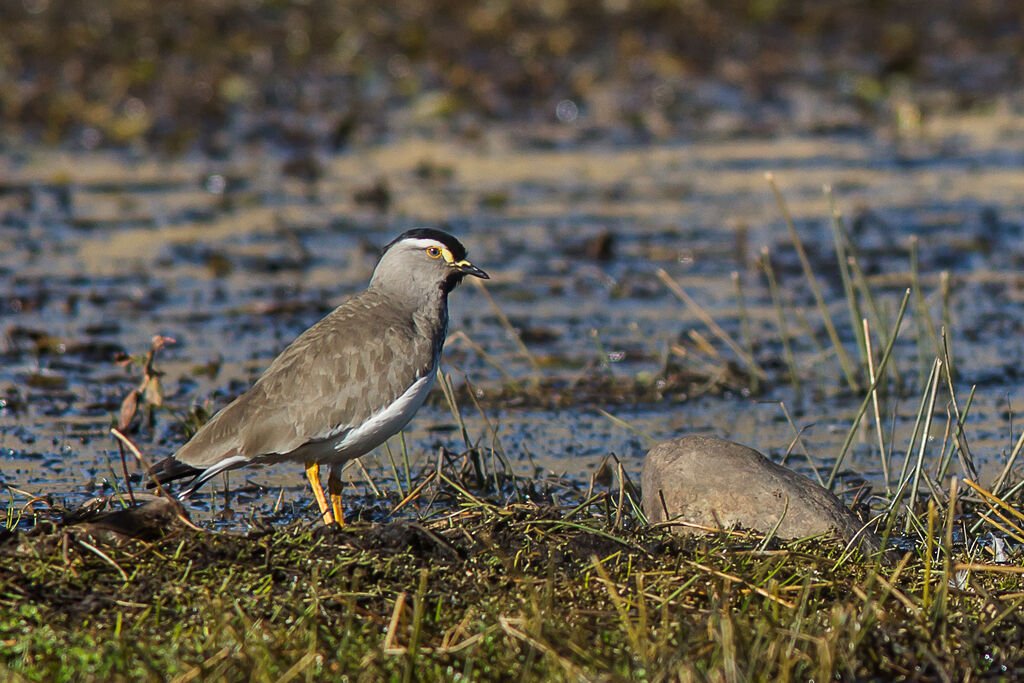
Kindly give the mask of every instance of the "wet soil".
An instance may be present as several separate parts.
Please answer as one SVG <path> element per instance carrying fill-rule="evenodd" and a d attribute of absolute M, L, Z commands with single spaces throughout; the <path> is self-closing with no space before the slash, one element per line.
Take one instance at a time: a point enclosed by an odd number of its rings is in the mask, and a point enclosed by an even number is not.
<path fill-rule="evenodd" d="M 582 488 L 612 454 L 634 473 L 652 441 L 694 431 L 740 440 L 813 475 L 832 466 L 868 382 L 865 362 L 843 371 L 837 347 L 855 358 L 861 314 L 867 313 L 879 350 L 907 286 L 916 284 L 880 409 L 900 468 L 942 328 L 949 334 L 958 397 L 977 387 L 966 431 L 983 480 L 995 476 L 1012 446 L 1019 399 L 1021 307 L 1023 118 L 1019 96 L 1021 9 L 1014 3 L 691 2 L 525 3 L 187 3 L 156 7 L 135 2 L 27 1 L 0 6 L 6 41 L 0 84 L 0 477 L 20 502 L 37 495 L 69 507 L 120 488 L 120 455 L 107 430 L 128 415 L 130 436 L 152 460 L 172 452 L 201 420 L 243 390 L 293 337 L 367 282 L 378 247 L 405 228 L 429 224 L 455 232 L 494 279 L 456 291 L 446 360 L 460 414 L 437 393 L 393 450 L 363 459 L 376 490 L 358 467 L 349 470 L 354 511 L 375 510 L 372 499 L 403 496 L 412 470 L 429 467 L 442 447 L 458 453 L 483 452 L 521 477 L 566 477 Z M 243 526 L 256 514 L 308 514 L 297 467 L 236 472 L 194 504 L 206 523 Z M 852 313 L 839 271 L 825 185 L 829 185 L 874 305 Z M 831 340 L 764 172 L 778 181 L 838 332 Z M 884 487 L 878 441 L 865 428 L 844 464 L 851 488 L 861 479 Z M 947 439 L 945 401 L 938 401 L 928 457 L 939 459 Z M 695 300 L 735 343 L 728 344 L 666 284 L 666 278 Z M 763 268 L 765 250 L 779 284 L 781 321 Z M 145 375 L 143 357 L 156 336 L 170 338 Z"/>
<path fill-rule="evenodd" d="M 556 473 L 584 484 L 611 452 L 634 472 L 651 441 L 693 432 L 733 438 L 782 458 L 795 436 L 778 402 L 805 431 L 791 464 L 829 467 L 861 398 L 844 380 L 764 172 L 773 171 L 820 281 L 844 346 L 857 353 L 835 258 L 824 182 L 830 184 L 887 325 L 911 279 L 911 246 L 916 249 L 922 292 L 935 332 L 948 321 L 960 393 L 978 386 L 968 425 L 974 454 L 983 470 L 999 469 L 1014 440 L 1021 347 L 1015 342 L 1024 320 L 1018 271 L 1024 256 L 1019 174 L 1024 158 L 1021 118 L 937 118 L 915 138 L 819 137 L 640 147 L 526 148 L 500 127 L 476 145 L 413 139 L 317 159 L 323 173 L 314 182 L 289 176 L 287 160 L 259 148 L 240 150 L 233 159 L 161 161 L 113 152 L 30 151 L 4 160 L 0 260 L 3 331 L 0 425 L 4 483 L 31 494 L 61 498 L 69 505 L 112 490 L 121 472 L 115 443 L 107 434 L 126 396 L 143 379 L 140 365 L 117 363 L 126 354 L 142 357 L 155 334 L 175 339 L 158 354 L 163 406 L 135 418 L 132 436 L 149 458 L 161 458 L 185 439 L 195 405 L 212 412 L 246 387 L 289 340 L 366 283 L 379 245 L 404 228 L 427 223 L 453 231 L 467 244 L 472 259 L 493 274 L 486 291 L 466 285 L 452 295 L 452 336 L 445 354 L 471 446 L 503 452 L 517 474 Z M 898 450 L 911 429 L 933 347 L 915 341 L 931 337 L 915 322 L 907 322 L 895 351 L 900 377 L 883 403 Z M 231 474 L 232 510 L 267 510 L 307 504 L 299 469 L 282 466 Z M 432 461 L 441 445 L 459 453 L 468 447 L 447 404 L 438 392 L 405 433 L 413 468 Z M 656 275 L 662 268 L 754 356 L 766 374 L 756 384 L 743 362 Z M 766 248 L 778 279 L 802 386 L 798 394 L 790 381 L 768 283 L 757 262 Z M 867 431 L 845 466 L 854 474 L 878 483 L 879 459 Z M 386 453 L 363 459 L 378 486 L 395 492 L 395 473 Z M 223 484 L 196 504 L 211 511 L 223 507 Z M 367 201 L 367 190 L 387 188 L 388 205 Z M 945 408 L 938 407 L 932 438 L 942 440 Z M 356 495 L 367 492 L 360 470 L 349 469 Z M 391 449 L 402 470 L 401 444 Z"/>

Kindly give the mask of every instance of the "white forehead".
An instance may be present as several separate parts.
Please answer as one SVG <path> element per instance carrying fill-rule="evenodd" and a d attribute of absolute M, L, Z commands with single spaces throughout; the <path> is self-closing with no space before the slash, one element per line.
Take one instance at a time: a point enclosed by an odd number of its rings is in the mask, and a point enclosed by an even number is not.
<path fill-rule="evenodd" d="M 426 249 L 427 248 L 433 246 L 443 249 L 447 249 L 446 245 L 439 241 L 428 238 L 408 238 L 401 240 L 401 244 L 414 248 Z"/>

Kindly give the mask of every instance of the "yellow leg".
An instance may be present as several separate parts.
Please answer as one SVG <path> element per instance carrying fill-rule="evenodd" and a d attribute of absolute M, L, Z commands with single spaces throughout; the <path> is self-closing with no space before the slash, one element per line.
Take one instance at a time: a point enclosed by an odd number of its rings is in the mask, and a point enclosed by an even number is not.
<path fill-rule="evenodd" d="M 331 505 L 336 522 L 341 526 L 345 526 L 341 494 L 342 490 L 342 482 L 335 474 L 334 468 L 332 468 L 329 474 L 328 481 L 328 489 L 330 496 Z"/>
<path fill-rule="evenodd" d="M 324 524 L 329 525 L 334 522 L 334 518 L 327 504 L 327 501 L 320 481 L 319 470 L 319 464 L 311 461 L 306 463 L 305 471 L 322 515 Z"/>

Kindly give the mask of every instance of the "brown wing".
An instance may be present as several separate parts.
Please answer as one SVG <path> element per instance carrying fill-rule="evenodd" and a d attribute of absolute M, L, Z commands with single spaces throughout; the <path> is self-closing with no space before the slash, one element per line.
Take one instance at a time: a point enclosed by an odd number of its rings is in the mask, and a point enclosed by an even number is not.
<path fill-rule="evenodd" d="M 220 411 L 174 455 L 175 459 L 195 467 L 208 468 L 227 458 L 241 455 L 249 459 L 271 454 L 287 454 L 307 442 L 320 440 L 359 424 L 400 396 L 414 380 L 432 367 L 434 350 L 432 340 L 426 330 L 417 331 L 413 316 L 400 314 L 377 293 L 367 291 L 349 300 L 297 338 L 273 362 L 251 389 Z"/>

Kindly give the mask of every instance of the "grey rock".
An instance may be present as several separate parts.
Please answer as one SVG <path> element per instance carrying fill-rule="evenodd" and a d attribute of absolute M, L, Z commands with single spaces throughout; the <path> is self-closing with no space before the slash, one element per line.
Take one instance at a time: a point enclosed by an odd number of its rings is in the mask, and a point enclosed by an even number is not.
<path fill-rule="evenodd" d="M 647 453 L 642 470 L 642 506 L 650 522 L 676 521 L 711 529 L 740 527 L 766 533 L 774 529 L 777 537 L 784 539 L 800 538 L 834 532 L 847 541 L 857 537 L 864 551 L 875 552 L 881 547 L 878 538 L 866 531 L 858 518 L 832 493 L 790 469 L 772 462 L 756 450 L 727 440 L 703 436 L 686 436 L 656 445 Z M 702 529 L 680 524 L 671 528 L 682 533 L 701 533 Z"/>

